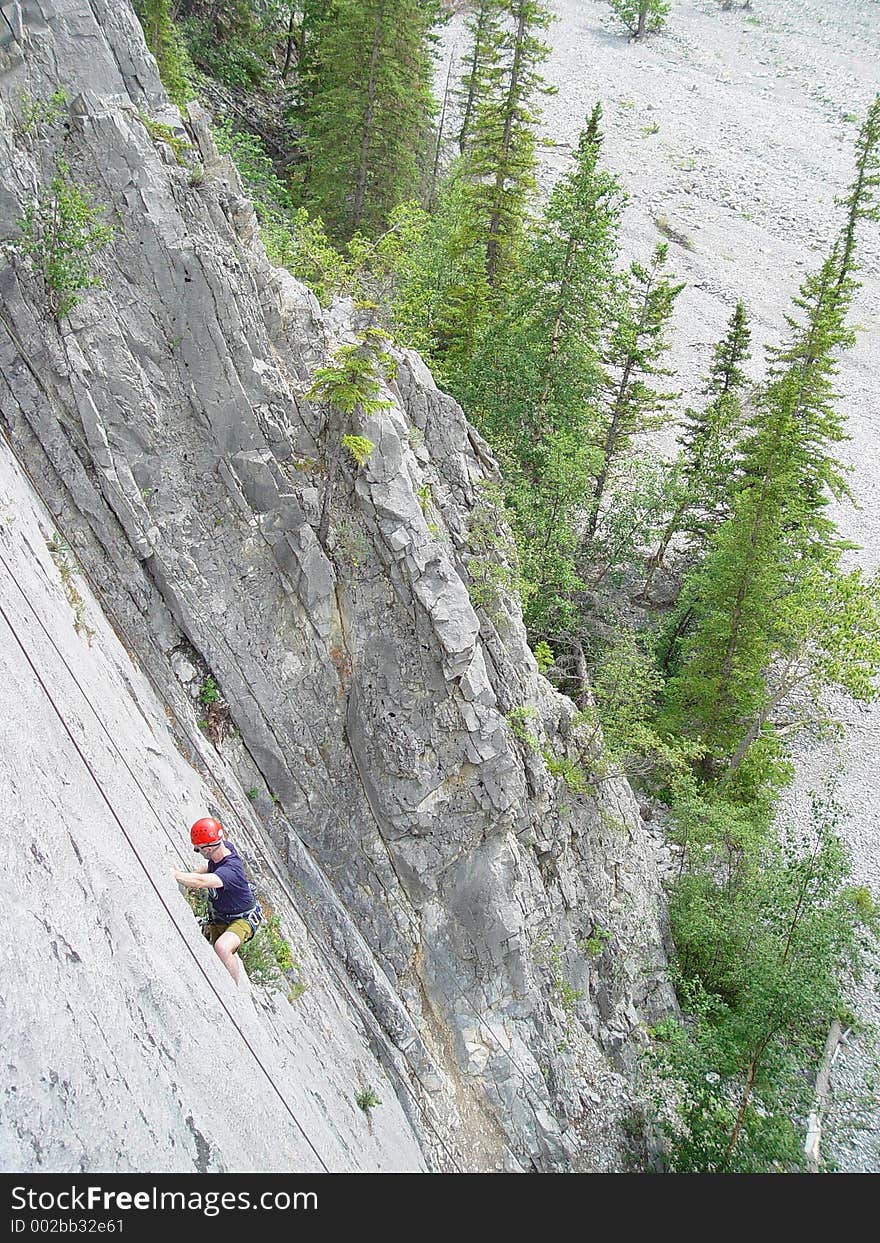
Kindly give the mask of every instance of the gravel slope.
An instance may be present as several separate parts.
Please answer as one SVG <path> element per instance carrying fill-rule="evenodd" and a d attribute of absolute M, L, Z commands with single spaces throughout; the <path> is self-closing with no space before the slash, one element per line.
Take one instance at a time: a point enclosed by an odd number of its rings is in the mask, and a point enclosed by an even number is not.
<path fill-rule="evenodd" d="M 670 263 L 688 285 L 678 300 L 670 358 L 686 400 L 698 391 L 712 348 L 740 296 L 752 315 L 754 375 L 761 374 L 764 344 L 778 342 L 785 329 L 783 317 L 805 273 L 818 266 L 839 223 L 834 204 L 851 179 L 858 122 L 879 86 L 880 6 L 875 0 L 754 0 L 752 11 L 723 13 L 715 0 L 673 0 L 667 32 L 640 45 L 620 37 L 609 7 L 597 0 L 549 0 L 558 18 L 549 35 L 554 49 L 545 75 L 560 91 L 545 102 L 542 182 L 548 186 L 567 166 L 571 145 L 597 97 L 604 104 L 607 165 L 619 174 L 631 197 L 623 223 L 626 256 L 646 256 L 660 235 L 655 222 L 665 220 L 687 243 L 670 245 Z M 841 506 L 837 516 L 842 533 L 862 546 L 853 559 L 868 569 L 880 566 L 880 374 L 877 366 L 880 314 L 880 226 L 865 226 L 861 240 L 862 282 L 852 319 L 864 329 L 841 367 L 839 386 L 852 437 L 840 454 L 852 467 L 857 506 Z M 880 793 L 875 758 L 880 750 L 880 709 L 860 710 L 846 707 L 847 736 L 836 749 L 812 746 L 799 758 L 798 779 L 790 801 L 793 814 L 803 815 L 807 792 L 839 761 L 843 764 L 841 795 L 848 812 L 844 833 L 852 848 L 857 878 L 880 892 Z M 845 1172 L 880 1170 L 880 1095 L 869 1084 L 877 1037 L 866 1032 L 852 1039 L 835 1065 L 832 1109 L 823 1149 Z M 880 1022 L 876 983 L 870 979 L 855 991 L 852 1005 L 863 1022 Z M 459 17 L 447 31 L 446 46 L 460 55 L 467 41 Z"/>

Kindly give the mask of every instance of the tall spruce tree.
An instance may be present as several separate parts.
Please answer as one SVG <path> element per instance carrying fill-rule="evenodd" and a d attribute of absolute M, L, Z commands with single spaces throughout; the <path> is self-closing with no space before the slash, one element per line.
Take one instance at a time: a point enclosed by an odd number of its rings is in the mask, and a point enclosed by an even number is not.
<path fill-rule="evenodd" d="M 735 445 L 742 428 L 743 416 L 741 394 L 748 380 L 741 366 L 749 357 L 750 334 L 744 304 L 740 301 L 736 306 L 724 337 L 716 346 L 703 393 L 709 400 L 701 410 L 686 409 L 681 437 L 682 450 L 677 471 L 677 502 L 662 531 L 657 549 L 648 560 L 646 578 L 640 597 L 647 598 L 655 575 L 663 562 L 670 543 L 677 534 L 686 531 L 697 544 L 703 546 L 714 529 L 729 515 L 734 475 Z"/>
<path fill-rule="evenodd" d="M 492 23 L 490 35 L 492 47 L 487 49 L 484 88 L 477 101 L 466 158 L 472 199 L 474 239 L 484 250 L 486 277 L 490 287 L 495 287 L 511 267 L 514 249 L 520 237 L 530 194 L 535 190 L 535 128 L 538 120 L 537 97 L 552 90 L 539 72 L 549 53 L 549 46 L 540 39 L 539 32 L 548 29 L 553 17 L 548 7 L 539 0 L 504 0 L 505 24 Z"/>
<path fill-rule="evenodd" d="M 613 461 L 639 433 L 657 425 L 657 416 L 676 395 L 652 387 L 651 381 L 669 374 L 660 364 L 667 347 L 666 334 L 676 298 L 684 286 L 671 280 L 664 270 L 668 251 L 667 243 L 659 243 L 647 267 L 635 260 L 620 285 L 614 319 L 605 352 L 605 398 L 598 422 L 599 465 L 595 475 L 586 526 L 586 535 L 589 540 L 596 535 L 602 503 Z"/>
<path fill-rule="evenodd" d="M 319 55 L 322 39 L 327 24 L 333 19 L 340 0 L 300 0 L 290 6 L 285 42 L 285 53 L 281 79 L 286 80 L 293 67 L 296 67 L 296 103 L 293 114 L 299 117 L 320 80 Z"/>
<path fill-rule="evenodd" d="M 842 231 L 818 273 L 808 276 L 795 303 L 802 317 L 787 316 L 791 336 L 783 347 L 772 351 L 769 381 L 758 397 L 744 441 L 733 512 L 712 541 L 706 560 L 685 586 L 684 595 L 695 624 L 683 648 L 684 663 L 668 686 L 667 704 L 678 729 L 703 740 L 709 766 L 725 763 L 728 778 L 739 770 L 753 744 L 769 737 L 765 731 L 779 714 L 786 711 L 785 729 L 813 720 L 827 688 L 836 687 L 857 698 L 873 698 L 880 661 L 880 617 L 877 582 L 840 568 L 844 545 L 828 512 L 829 499 L 846 493 L 845 473 L 833 450 L 847 434 L 835 405 L 834 381 L 839 353 L 853 340 L 845 320 L 854 289 L 856 223 L 872 210 L 870 178 L 857 176 Z M 859 137 L 858 168 L 869 168 L 880 140 L 873 107 Z"/>
<path fill-rule="evenodd" d="M 471 40 L 465 60 L 466 69 L 457 93 L 460 105 L 461 121 L 458 133 L 459 152 L 463 154 L 468 145 L 476 109 L 480 99 L 491 94 L 497 89 L 502 73 L 500 65 L 500 49 L 502 44 L 501 21 L 504 10 L 504 0 L 481 0 L 465 24 Z"/>
<path fill-rule="evenodd" d="M 307 207 L 322 217 L 329 231 L 338 239 L 348 239 L 357 230 L 373 236 L 382 230 L 396 205 L 419 194 L 423 172 L 429 160 L 430 121 L 436 107 L 432 93 L 432 58 L 428 38 L 437 10 L 432 0 L 350 0 L 333 8 L 333 21 L 323 21 L 303 111 L 303 144 L 309 161 L 309 176 L 303 192 Z"/>
<path fill-rule="evenodd" d="M 509 285 L 502 312 L 486 326 L 455 392 L 501 456 L 505 468 L 508 501 L 514 521 L 525 577 L 535 589 L 527 606 L 527 619 L 533 630 L 547 636 L 571 614 L 572 600 L 581 586 L 576 567 L 577 527 L 598 465 L 593 415 L 602 383 L 601 344 L 613 284 L 619 219 L 625 197 L 616 179 L 599 167 L 602 142 L 600 105 L 596 106 L 578 143 L 572 169 L 555 186 L 542 217 L 527 229 L 517 279 Z"/>

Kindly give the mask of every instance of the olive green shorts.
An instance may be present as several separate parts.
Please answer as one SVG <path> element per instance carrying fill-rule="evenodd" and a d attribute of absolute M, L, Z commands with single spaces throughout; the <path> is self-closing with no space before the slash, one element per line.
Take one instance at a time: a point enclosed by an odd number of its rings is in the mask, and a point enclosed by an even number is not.
<path fill-rule="evenodd" d="M 240 918 L 228 924 L 224 923 L 209 923 L 204 926 L 204 935 L 213 945 L 222 934 L 227 931 L 233 931 L 239 938 L 242 945 L 253 937 L 254 931 L 251 925 L 247 920 Z"/>

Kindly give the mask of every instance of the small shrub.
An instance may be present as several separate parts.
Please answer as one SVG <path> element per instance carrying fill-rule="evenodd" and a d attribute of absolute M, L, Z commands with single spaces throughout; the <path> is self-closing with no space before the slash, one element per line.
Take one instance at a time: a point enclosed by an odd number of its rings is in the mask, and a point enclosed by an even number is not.
<path fill-rule="evenodd" d="M 205 717 L 199 721 L 199 727 L 204 730 L 214 745 L 218 746 L 228 737 L 237 734 L 229 710 L 212 675 L 208 674 L 202 682 L 199 694 L 199 700 L 206 710 Z"/>
<path fill-rule="evenodd" d="M 33 98 L 24 91 L 20 98 L 21 111 L 20 126 L 21 132 L 26 135 L 36 134 L 56 123 L 67 111 L 68 100 L 67 93 L 63 88 L 59 88 L 47 99 Z"/>
<path fill-rule="evenodd" d="M 511 731 L 518 740 L 524 743 L 532 750 L 537 750 L 539 745 L 538 740 L 526 727 L 526 722 L 536 718 L 536 709 L 530 705 L 515 708 L 507 714 L 506 719 Z"/>
<path fill-rule="evenodd" d="M 81 301 L 82 291 L 102 284 L 92 268 L 95 256 L 111 241 L 115 230 L 100 219 L 103 208 L 93 202 L 86 188 L 78 185 L 72 180 L 68 164 L 60 156 L 56 162 L 56 175 L 38 198 L 27 206 L 19 223 L 21 236 L 13 241 L 13 248 L 30 258 L 44 286 L 48 311 L 56 322 L 71 312 Z"/>
<path fill-rule="evenodd" d="M 251 981 L 260 987 L 273 990 L 286 981 L 289 972 L 299 972 L 299 966 L 293 959 L 290 946 L 281 932 L 279 917 L 272 912 L 263 922 L 252 939 L 241 946 L 239 953 Z M 296 981 L 293 988 L 298 988 L 297 996 L 301 995 L 306 986 L 300 981 Z"/>
<path fill-rule="evenodd" d="M 220 697 L 220 691 L 213 677 L 209 673 L 202 682 L 199 695 L 199 699 L 202 704 L 207 707 L 219 701 Z"/>
<path fill-rule="evenodd" d="M 184 152 L 191 149 L 192 144 L 175 133 L 171 126 L 157 121 L 141 112 L 139 118 L 150 136 L 151 140 L 155 143 L 163 143 L 170 147 L 173 153 L 176 163 L 181 166 L 185 165 Z M 202 179 L 205 173 L 202 168 Z M 193 184 L 191 173 L 190 184 Z"/>
<path fill-rule="evenodd" d="M 593 792 L 593 786 L 582 766 L 566 757 L 557 757 L 549 748 L 545 748 L 541 753 L 551 775 L 562 778 L 570 791 L 576 794 L 588 794 Z"/>
<path fill-rule="evenodd" d="M 382 1104 L 381 1100 L 371 1087 L 368 1086 L 360 1090 L 356 1097 L 356 1102 L 359 1108 L 368 1114 L 371 1109 Z"/>
<path fill-rule="evenodd" d="M 255 801 L 259 795 L 259 791 L 257 787 L 250 787 L 246 792 L 246 797 L 251 801 Z"/>
<path fill-rule="evenodd" d="M 605 929 L 599 926 L 595 926 L 590 934 L 578 942 L 578 946 L 584 954 L 593 957 L 597 957 L 601 955 L 604 950 L 606 944 L 611 937 L 611 933 Z"/>
<path fill-rule="evenodd" d="M 345 434 L 342 438 L 341 442 L 354 459 L 358 466 L 363 467 L 375 447 L 374 443 L 367 438 L 359 435 Z"/>
<path fill-rule="evenodd" d="M 432 489 L 430 483 L 424 483 L 418 488 L 416 494 L 424 516 L 428 517 L 429 509 L 433 502 L 433 498 Z"/>
<path fill-rule="evenodd" d="M 351 523 L 344 521 L 339 521 L 336 525 L 334 531 L 333 552 L 337 565 L 341 562 L 349 566 L 352 570 L 357 571 L 372 559 L 372 546 L 365 532 Z"/>
<path fill-rule="evenodd" d="M 533 653 L 537 662 L 540 674 L 545 674 L 555 663 L 555 656 L 551 648 L 543 639 L 536 644 Z"/>
<path fill-rule="evenodd" d="M 54 533 L 52 538 L 47 543 L 47 547 L 58 570 L 66 596 L 74 615 L 74 628 L 77 634 L 84 636 L 90 647 L 95 632 L 85 623 L 85 601 L 77 588 L 74 578 L 76 568 L 72 552 L 69 545 L 58 533 Z"/>

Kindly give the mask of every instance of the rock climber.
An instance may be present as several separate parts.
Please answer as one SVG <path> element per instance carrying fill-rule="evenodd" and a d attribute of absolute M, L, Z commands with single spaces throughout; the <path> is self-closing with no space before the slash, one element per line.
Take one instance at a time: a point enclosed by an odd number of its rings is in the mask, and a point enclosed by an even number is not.
<path fill-rule="evenodd" d="M 194 850 L 201 857 L 195 871 L 187 872 L 172 867 L 172 874 L 177 882 L 190 889 L 207 890 L 208 915 L 202 931 L 238 986 L 239 966 L 236 956 L 240 946 L 252 938 L 263 916 L 253 890 L 246 877 L 242 861 L 234 846 L 226 840 L 225 831 L 219 821 L 211 817 L 202 817 L 191 826 L 190 835 Z"/>

